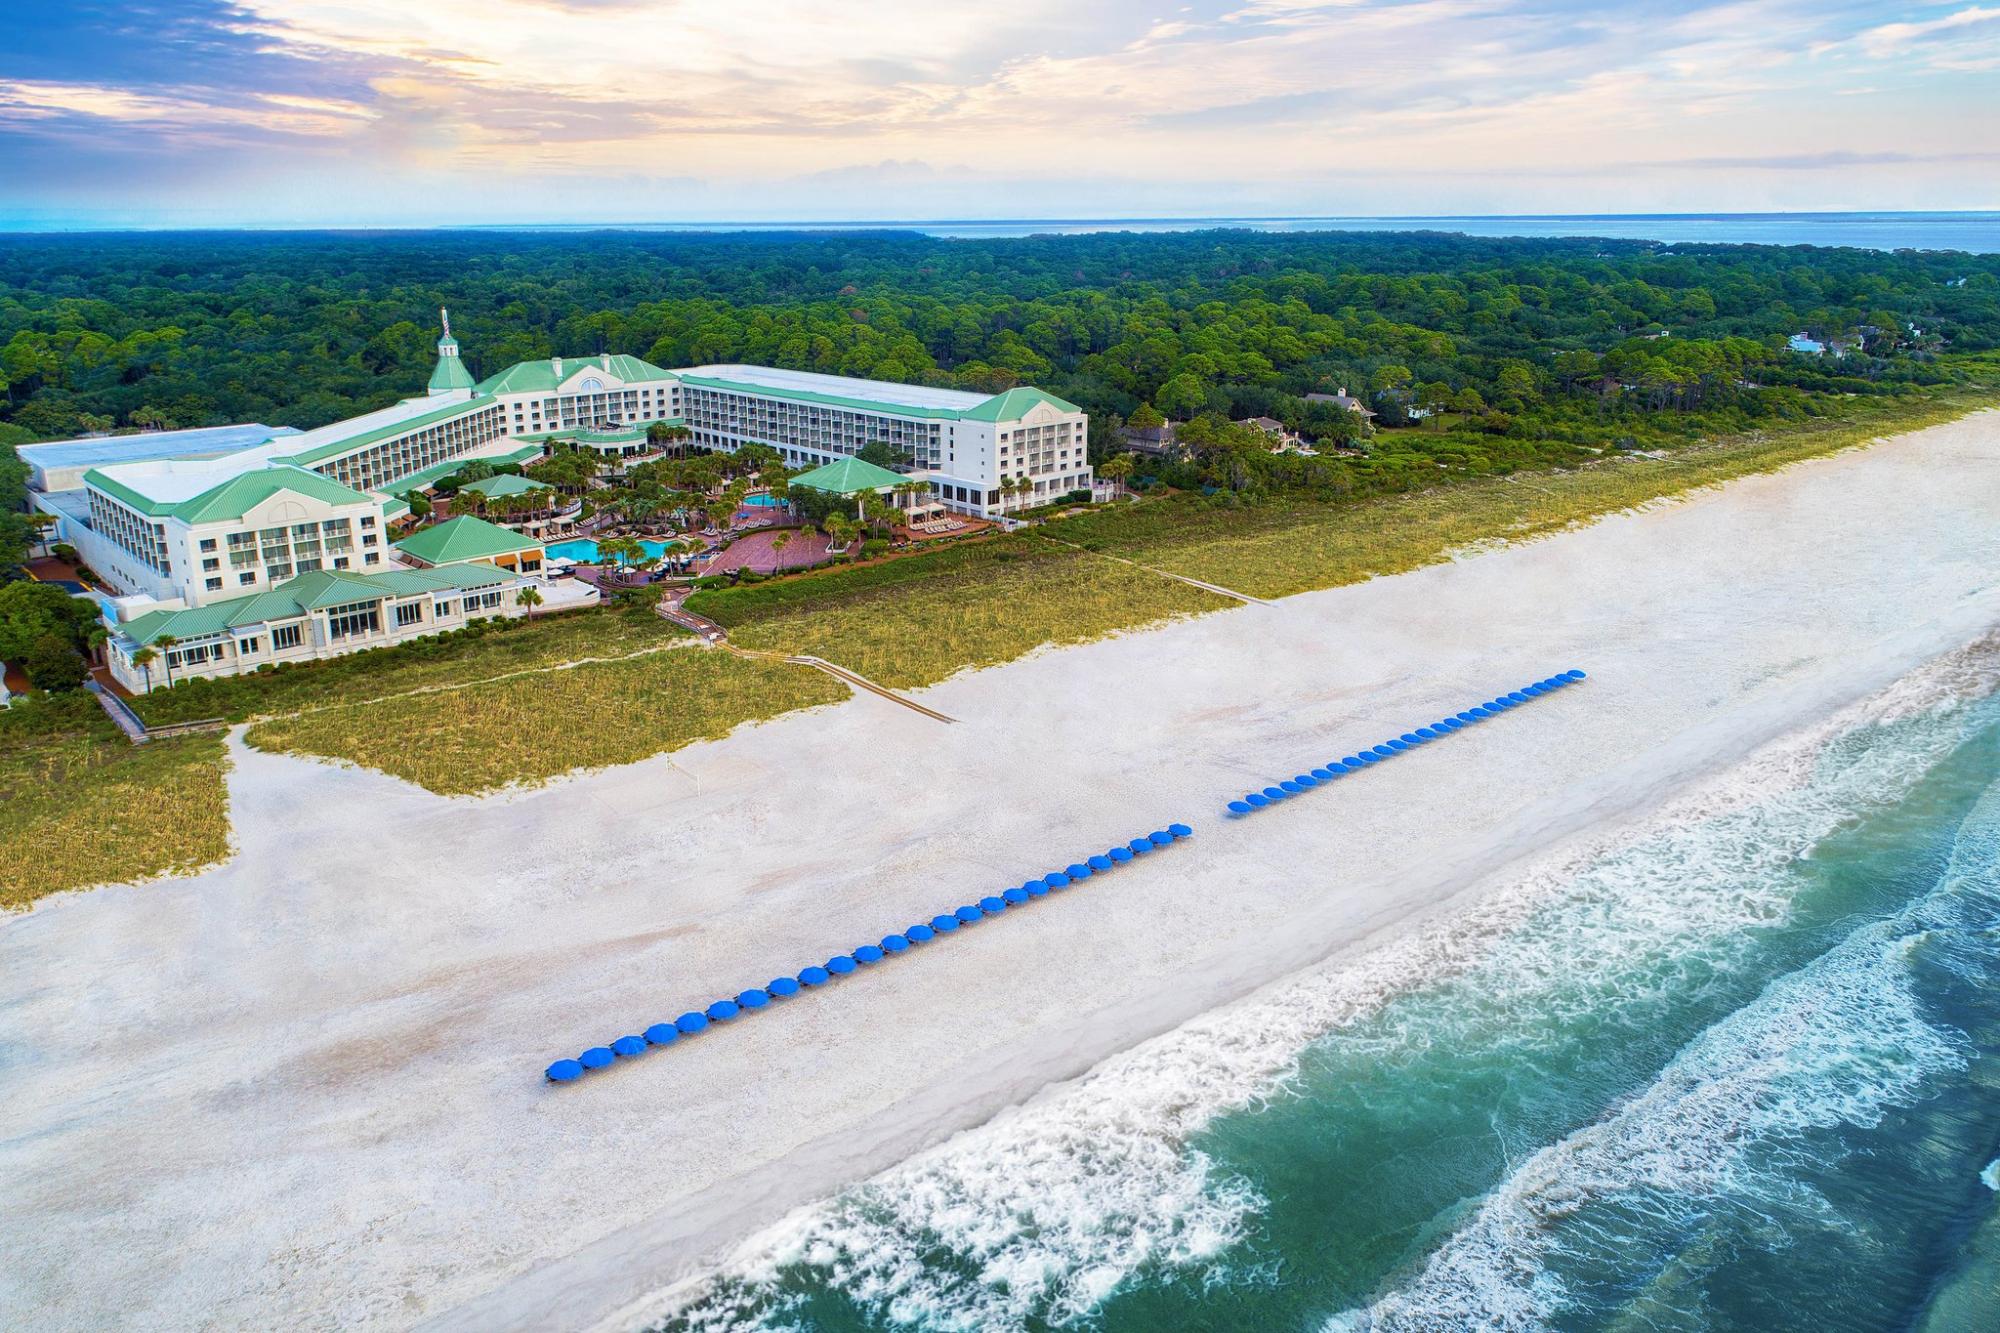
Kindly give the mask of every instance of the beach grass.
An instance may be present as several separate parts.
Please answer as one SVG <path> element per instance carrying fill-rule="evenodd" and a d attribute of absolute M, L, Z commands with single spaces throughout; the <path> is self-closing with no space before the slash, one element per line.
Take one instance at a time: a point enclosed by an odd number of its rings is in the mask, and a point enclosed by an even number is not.
<path fill-rule="evenodd" d="M 325 707 L 259 723 L 246 733 L 249 743 L 263 750 L 348 761 L 391 774 L 442 795 L 475 795 L 513 786 L 534 786 L 573 771 L 630 763 L 706 740 L 720 739 L 741 724 L 845 699 L 849 688 L 815 669 L 692 647 L 520 676 L 485 684 L 403 695 L 380 702 Z"/>
<path fill-rule="evenodd" d="M 319 707 L 383 699 L 413 690 L 458 686 L 520 672 L 533 672 L 588 659 L 604 659 L 669 646 L 687 635 L 646 608 L 626 609 L 603 607 L 528 618 L 486 620 L 468 630 L 240 677 L 192 679 L 133 699 L 133 706 L 149 725 L 213 718 L 241 721 Z"/>
<path fill-rule="evenodd" d="M 1887 433 L 1921 429 L 1996 404 L 1989 388 L 1935 394 L 1911 400 L 1862 400 L 1845 419 L 1810 421 L 1763 433 L 1677 448 L 1660 456 L 1619 455 L 1577 468 L 1459 482 L 1430 491 L 1354 502 L 1325 504 L 1286 502 L 1230 506 L 1190 497 L 1153 500 L 1056 522 L 1045 529 L 1051 537 L 1256 596 L 1274 598 L 1411 570 L 1490 542 L 1536 539 L 1614 513 L 1871 442 Z"/>
<path fill-rule="evenodd" d="M 732 642 L 747 648 L 819 656 L 892 688 L 912 688 L 935 683 L 965 669 L 1005 663 L 1043 646 L 1073 644 L 1176 617 L 1232 607 L 1235 601 L 1121 563 L 1022 534 L 925 553 L 891 562 L 697 594 L 687 606 L 727 627 Z"/>
<path fill-rule="evenodd" d="M 0 714 L 0 910 L 21 909 L 48 894 L 105 883 L 126 882 L 194 870 L 225 858 L 229 845 L 223 738 L 216 734 L 188 735 L 132 745 L 86 693 L 73 693 L 25 699 Z"/>

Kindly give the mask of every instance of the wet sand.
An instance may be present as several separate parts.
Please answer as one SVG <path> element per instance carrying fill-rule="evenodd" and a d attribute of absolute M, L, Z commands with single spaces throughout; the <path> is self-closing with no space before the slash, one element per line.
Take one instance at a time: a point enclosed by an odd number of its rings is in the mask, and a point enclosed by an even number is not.
<path fill-rule="evenodd" d="M 2000 412 L 1986 414 L 1555 538 L 1389 579 L 1227 612 L 969 674 L 916 696 L 962 722 L 947 727 L 869 695 L 650 761 L 516 796 L 447 801 L 378 775 L 237 749 L 231 792 L 239 855 L 200 878 L 69 895 L 0 926 L 0 1321 L 12 1326 L 581 1327 L 612 1315 L 793 1205 L 866 1175 L 1181 1021 L 1422 915 L 1550 844 L 1644 811 L 1687 780 L 1863 695 L 2000 622 Z M 1192 842 L 737 1025 L 560 1089 L 541 1082 L 546 1062 L 767 980 L 1177 819 L 1196 826 Z M 1248 821 L 1221 819 L 1226 799 L 1572 665 L 1591 681 Z"/>

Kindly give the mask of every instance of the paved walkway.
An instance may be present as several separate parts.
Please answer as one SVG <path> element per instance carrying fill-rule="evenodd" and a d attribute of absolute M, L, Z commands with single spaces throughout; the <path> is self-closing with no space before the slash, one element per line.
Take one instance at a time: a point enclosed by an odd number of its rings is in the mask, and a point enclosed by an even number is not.
<path fill-rule="evenodd" d="M 701 567 L 702 574 L 725 574 L 740 568 L 760 573 L 770 573 L 782 568 L 787 571 L 801 570 L 829 559 L 830 538 L 816 529 L 796 529 L 758 530 L 743 535 Z M 774 550 L 773 543 L 781 531 L 790 533 L 792 538 L 781 553 Z"/>

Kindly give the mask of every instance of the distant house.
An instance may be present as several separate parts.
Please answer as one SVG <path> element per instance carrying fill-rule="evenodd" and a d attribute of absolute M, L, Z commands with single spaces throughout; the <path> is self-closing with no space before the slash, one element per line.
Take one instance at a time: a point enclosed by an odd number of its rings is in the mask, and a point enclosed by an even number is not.
<path fill-rule="evenodd" d="M 1362 401 L 1349 395 L 1343 385 L 1336 393 L 1330 394 L 1317 392 L 1305 394 L 1305 401 L 1312 403 L 1325 403 L 1347 411 L 1354 412 L 1365 420 L 1374 418 L 1377 414 L 1365 405 Z"/>
<path fill-rule="evenodd" d="M 1137 452 L 1166 457 L 1175 457 L 1184 453 L 1185 449 L 1178 438 L 1179 423 L 1168 421 L 1157 427 L 1147 428 L 1125 427 L 1121 433 L 1123 442 L 1127 448 Z"/>
<path fill-rule="evenodd" d="M 1273 451 L 1281 451 L 1298 443 L 1298 436 L 1277 419 L 1266 416 L 1237 419 L 1236 425 L 1255 429 L 1267 436 Z"/>
<path fill-rule="evenodd" d="M 1787 347 L 1791 352 L 1807 355 L 1823 355 L 1826 350 L 1825 344 L 1808 336 L 1804 331 L 1793 335 L 1788 340 Z"/>

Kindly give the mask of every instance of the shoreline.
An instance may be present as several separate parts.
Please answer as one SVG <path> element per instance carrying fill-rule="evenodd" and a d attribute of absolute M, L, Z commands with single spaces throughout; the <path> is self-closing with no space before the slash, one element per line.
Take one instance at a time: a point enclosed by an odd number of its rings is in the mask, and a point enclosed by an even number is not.
<path fill-rule="evenodd" d="M 1508 866 L 1653 805 L 1690 780 L 1971 640 L 2000 618 L 2000 414 L 1984 413 L 1491 554 L 1024 658 L 915 693 L 962 723 L 946 729 L 869 698 L 536 791 L 472 801 L 435 798 L 380 775 L 237 749 L 230 791 L 240 839 L 234 862 L 188 881 L 75 895 L 0 925 L 0 1038 L 15 1086 L 0 1114 L 0 1228 L 19 1264 L 0 1302 L 64 1327 L 112 1319 L 396 1327 L 626 1325 L 700 1255 L 1214 1007 L 1371 949 L 1464 901 Z M 1019 880 L 1042 861 L 1178 818 L 1197 830 L 1177 852 L 824 995 L 562 1090 L 538 1084 L 547 1059 L 942 909 L 941 895 Z M 1251 822 L 1222 822 L 1224 799 L 1504 685 L 1574 665 L 1592 672 L 1587 685 Z"/>

